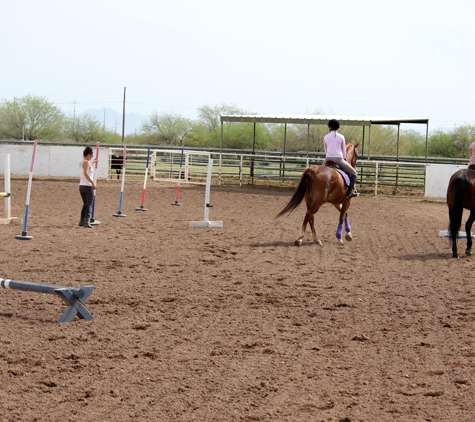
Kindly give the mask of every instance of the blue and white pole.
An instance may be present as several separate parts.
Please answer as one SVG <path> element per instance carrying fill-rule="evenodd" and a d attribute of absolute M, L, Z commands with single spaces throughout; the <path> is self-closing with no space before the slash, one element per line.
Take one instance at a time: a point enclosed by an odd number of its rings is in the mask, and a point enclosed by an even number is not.
<path fill-rule="evenodd" d="M 123 148 L 123 157 L 122 172 L 121 176 L 122 176 L 121 190 L 120 195 L 119 208 L 117 213 L 112 215 L 115 217 L 126 217 L 126 215 L 122 213 L 123 196 L 125 181 L 126 160 L 126 145 L 124 145 Z"/>
<path fill-rule="evenodd" d="M 35 237 L 28 235 L 27 230 L 28 219 L 29 211 L 29 206 L 31 191 L 33 173 L 35 157 L 36 156 L 37 140 L 34 141 L 32 157 L 30 168 L 28 185 L 27 192 L 25 211 L 24 218 L 24 223 L 23 230 L 21 235 L 16 235 L 14 239 L 23 240 L 31 240 Z"/>
<path fill-rule="evenodd" d="M 180 185 L 182 174 L 182 169 L 184 153 L 184 148 L 182 148 L 180 160 L 179 174 L 178 179 L 178 183 L 177 187 L 176 194 L 175 202 L 170 205 L 181 206 L 180 202 L 179 204 L 180 192 Z"/>

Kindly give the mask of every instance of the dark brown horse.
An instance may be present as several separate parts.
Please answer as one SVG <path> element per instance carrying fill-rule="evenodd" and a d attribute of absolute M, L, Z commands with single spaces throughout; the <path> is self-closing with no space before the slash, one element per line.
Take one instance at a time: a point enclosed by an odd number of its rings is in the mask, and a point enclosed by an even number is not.
<path fill-rule="evenodd" d="M 471 169 L 464 169 L 458 171 L 451 176 L 448 186 L 446 199 L 449 211 L 449 222 L 448 235 L 452 242 L 452 246 L 453 258 L 458 258 L 457 245 L 457 238 L 461 225 L 464 208 L 471 211 L 469 217 L 465 224 L 465 230 L 467 238 L 467 247 L 465 253 L 467 255 L 471 255 L 472 242 L 471 233 L 472 224 L 475 220 L 475 170 Z"/>
<path fill-rule="evenodd" d="M 305 200 L 307 208 L 299 238 L 294 243 L 299 247 L 302 243 L 307 225 L 310 224 L 314 242 L 321 246 L 322 244 L 316 233 L 314 223 L 314 216 L 323 204 L 328 202 L 335 206 L 340 213 L 339 224 L 336 232 L 337 242 L 343 243 L 342 237 L 343 221 L 345 224 L 345 229 L 346 233 L 345 238 L 348 242 L 352 240 L 351 229 L 347 213 L 348 209 L 351 204 L 351 199 L 347 198 L 348 189 L 342 176 L 338 171 L 333 168 L 326 165 L 315 165 L 306 169 L 303 173 L 297 188 L 289 202 L 281 212 L 275 217 L 277 218 L 296 209 L 303 200 Z M 357 148 L 359 144 L 354 145 L 350 143 L 346 145 L 347 156 L 347 160 L 355 169 L 358 153 Z"/>

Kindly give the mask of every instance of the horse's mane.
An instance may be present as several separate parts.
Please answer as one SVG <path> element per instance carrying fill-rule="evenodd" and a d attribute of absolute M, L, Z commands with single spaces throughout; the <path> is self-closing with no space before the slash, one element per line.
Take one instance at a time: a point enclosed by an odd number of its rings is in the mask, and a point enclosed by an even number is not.
<path fill-rule="evenodd" d="M 353 143 L 350 143 L 346 144 L 347 159 L 348 159 L 348 155 L 349 151 L 353 149 L 353 155 L 356 155 L 356 159 L 357 157 L 357 148 L 359 145 L 359 143 L 355 145 Z M 349 160 L 350 164 L 354 165 L 350 162 Z M 355 158 L 355 162 L 356 164 L 356 160 Z"/>

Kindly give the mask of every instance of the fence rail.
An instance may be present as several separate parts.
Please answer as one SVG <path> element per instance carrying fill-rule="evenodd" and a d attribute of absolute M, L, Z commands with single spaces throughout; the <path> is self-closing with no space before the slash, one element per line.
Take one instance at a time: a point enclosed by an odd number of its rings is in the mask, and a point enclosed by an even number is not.
<path fill-rule="evenodd" d="M 210 152 L 190 150 L 166 149 L 152 149 L 150 157 L 150 176 L 151 180 L 175 182 L 180 178 L 182 182 L 192 184 L 205 184 L 209 157 L 213 158 L 214 164 L 212 174 L 212 183 L 220 185 L 232 185 L 259 184 L 290 187 L 297 184 L 303 171 L 309 166 L 323 163 L 323 157 L 289 156 L 270 154 L 259 154 L 232 152 Z M 428 163 L 398 161 L 368 160 L 363 159 L 358 161 L 358 183 L 361 191 L 376 194 L 383 192 L 397 193 L 407 191 L 424 194 L 426 173 L 425 169 Z M 143 180 L 147 159 L 147 149 L 141 148 L 127 148 L 126 165 L 127 179 Z M 109 148 L 109 179 L 116 179 L 116 173 L 110 166 L 112 154 L 120 155 L 123 150 L 119 148 Z"/>

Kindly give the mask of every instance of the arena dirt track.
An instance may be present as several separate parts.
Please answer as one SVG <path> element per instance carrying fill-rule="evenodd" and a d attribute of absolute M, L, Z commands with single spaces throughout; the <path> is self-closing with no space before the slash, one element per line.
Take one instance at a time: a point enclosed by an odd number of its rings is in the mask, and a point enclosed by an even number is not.
<path fill-rule="evenodd" d="M 474 386 L 474 352 L 475 295 L 473 273 L 475 256 L 452 259 L 448 241 L 437 234 L 447 227 L 446 203 L 424 199 L 362 196 L 354 200 L 349 212 L 354 240 L 339 247 L 334 240 L 338 213 L 331 205 L 325 205 L 315 218 L 324 246 L 313 245 L 308 233 L 301 248 L 294 246 L 305 213 L 302 206 L 288 216 L 273 220 L 291 197 L 292 189 L 211 187 L 210 220 L 223 220 L 224 228 L 188 228 L 189 221 L 203 220 L 204 186 L 182 188 L 179 207 L 171 206 L 177 188 L 149 182 L 146 199 L 147 212 L 134 211 L 140 204 L 142 183 L 126 182 L 123 209 L 126 219 L 111 216 L 118 211 L 120 181 L 98 181 L 96 217 L 102 224 L 92 230 L 77 227 L 80 205 L 77 181 L 33 180 L 28 230 L 35 240 L 21 241 L 13 239 L 23 230 L 18 224 L 1 226 L 2 278 L 78 287 L 91 284 L 97 286 L 86 304 L 96 319 L 92 322 L 76 319 L 72 323 L 56 324 L 64 305 L 55 296 L 0 289 L 0 375 L 3 383 L 0 398 L 0 421 L 374 421 L 472 421 L 475 417 Z M 12 180 L 12 216 L 23 217 L 27 180 Z"/>

